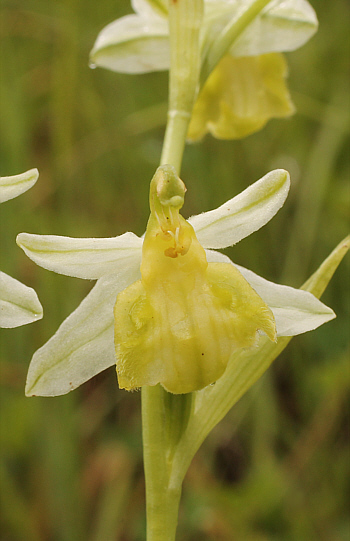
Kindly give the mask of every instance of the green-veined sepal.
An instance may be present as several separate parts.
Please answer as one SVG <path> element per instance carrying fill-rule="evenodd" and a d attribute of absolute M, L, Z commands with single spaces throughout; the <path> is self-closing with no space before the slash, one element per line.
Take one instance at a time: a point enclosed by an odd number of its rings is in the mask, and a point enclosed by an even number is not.
<path fill-rule="evenodd" d="M 39 173 L 37 169 L 32 169 L 21 174 L 10 176 L 4 176 L 0 177 L 0 204 L 6 201 L 14 198 L 20 195 L 30 189 L 36 182 L 39 176 Z"/>
<path fill-rule="evenodd" d="M 5 328 L 12 328 L 24 325 L 41 319 L 43 315 L 43 309 L 36 293 L 33 289 L 25 285 L 8 275 L 0 271 L 0 327 Z"/>

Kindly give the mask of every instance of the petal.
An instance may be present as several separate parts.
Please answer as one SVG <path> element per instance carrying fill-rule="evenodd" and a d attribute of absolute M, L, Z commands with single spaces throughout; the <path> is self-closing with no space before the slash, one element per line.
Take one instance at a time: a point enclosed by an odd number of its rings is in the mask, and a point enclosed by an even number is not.
<path fill-rule="evenodd" d="M 131 283 L 139 278 L 140 274 L 137 268 L 124 269 L 122 274 L 101 278 L 75 311 L 64 321 L 54 336 L 41 348 L 34 354 L 28 372 L 26 387 L 26 396 L 55 396 L 67 393 L 115 363 L 113 329 L 113 308 L 118 293 Z"/>
<path fill-rule="evenodd" d="M 335 318 L 333 310 L 325 305 L 309 292 L 283 285 L 276 284 L 261 277 L 249 270 L 238 265 L 234 265 L 273 312 L 275 318 L 278 336 L 292 336 L 304 333 L 315 329 L 321 325 Z M 208 262 L 225 262 L 233 264 L 228 257 L 220 253 L 206 250 Z"/>
<path fill-rule="evenodd" d="M 259 229 L 273 217 L 282 206 L 287 196 L 290 185 L 289 172 L 279 169 L 270 172 L 241 193 L 218 208 L 214 210 L 192 217 L 188 220 L 194 228 L 199 242 L 206 248 L 224 248 L 232 245 Z"/>
<path fill-rule="evenodd" d="M 36 293 L 32 288 L 28 287 L 17 280 L 0 271 L 0 327 L 5 328 L 12 328 L 27 324 L 41 319 L 43 315 L 43 310 Z"/>
<path fill-rule="evenodd" d="M 215 137 L 221 139 L 236 139 L 245 137 L 263 128 L 270 119 L 288 117 L 295 111 L 292 103 L 286 83 L 287 71 L 287 65 L 283 55 L 278 53 L 273 53 L 257 56 L 236 58 L 227 54 L 219 63 L 210 75 L 197 99 L 193 111 L 187 137 L 189 141 L 198 141 L 207 133 L 211 133 Z"/>
<path fill-rule="evenodd" d="M 18 175 L 10 176 L 6 176 L 0 177 L 0 203 L 1 203 L 16 197 L 23 193 L 32 187 L 36 182 L 38 178 L 39 174 L 37 169 L 31 169 L 24 173 Z"/>
<path fill-rule="evenodd" d="M 170 61 L 170 54 L 167 19 L 159 17 L 146 17 L 135 15 L 128 15 L 109 24 L 99 34 L 90 55 L 91 64 L 124 73 L 142 73 L 169 69 Z"/>
<path fill-rule="evenodd" d="M 309 292 L 283 285 L 276 284 L 262 278 L 251 271 L 238 266 L 236 266 L 251 285 L 269 306 L 273 312 L 276 320 L 277 332 L 279 336 L 292 336 L 304 333 L 315 329 L 321 325 L 335 318 L 333 310 L 325 305 Z"/>
<path fill-rule="evenodd" d="M 129 390 L 148 385 L 162 384 L 167 391 L 178 395 L 198 390 L 218 380 L 222 375 L 232 354 L 236 349 L 250 347 L 256 344 L 258 331 L 264 331 L 272 341 L 276 339 L 275 323 L 271 311 L 234 266 L 220 263 L 210 264 L 203 272 L 199 269 L 188 272 L 186 260 L 190 256 L 188 251 L 179 267 L 175 258 L 168 259 L 171 266 L 176 265 L 174 280 L 170 272 L 162 273 L 161 263 L 156 264 L 159 271 L 157 282 L 152 283 L 142 280 L 135 282 L 119 294 L 114 309 L 116 324 L 115 335 L 118 381 L 120 387 Z M 181 273 L 182 265 L 186 265 L 186 271 Z"/>
<path fill-rule="evenodd" d="M 46 235 L 38 235 L 22 233 L 17 236 L 17 243 L 24 251 L 29 258 L 42 267 L 61 274 L 87 279 L 95 279 L 107 274 L 123 272 L 127 268 L 140 267 L 141 257 L 142 239 L 129 232 L 115 238 L 74 238 Z"/>
<path fill-rule="evenodd" d="M 317 30 L 318 26 L 317 16 L 310 4 L 305 0 L 277 0 L 269 4 L 254 21 L 250 24 L 233 45 L 230 51 L 233 56 L 250 56 L 262 54 L 270 52 L 283 52 L 292 51 L 300 47 L 310 39 Z M 251 4 L 251 0 L 245 0 L 246 5 Z"/>

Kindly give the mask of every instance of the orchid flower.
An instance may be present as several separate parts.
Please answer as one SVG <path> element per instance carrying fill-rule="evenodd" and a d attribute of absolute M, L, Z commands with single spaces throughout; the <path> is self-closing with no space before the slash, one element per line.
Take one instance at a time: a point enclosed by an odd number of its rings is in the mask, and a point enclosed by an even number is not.
<path fill-rule="evenodd" d="M 12 328 L 24 325 L 41 319 L 43 314 L 43 310 L 36 293 L 32 288 L 28 287 L 17 280 L 0 271 L 0 327 L 5 328 Z M 21 174 L 12 176 L 0 177 L 0 203 L 7 201 L 20 195 L 32 187 L 36 182 L 39 175 L 37 169 L 33 169 Z"/>
<path fill-rule="evenodd" d="M 190 141 L 200 140 L 208 131 L 217 138 L 228 139 L 244 137 L 262 128 L 271 117 L 288 117 L 295 111 L 286 85 L 287 67 L 282 52 L 292 51 L 302 46 L 316 32 L 318 24 L 315 12 L 306 0 L 275 0 L 270 2 L 262 0 L 205 0 L 204 5 L 205 10 L 200 32 L 201 62 L 200 84 L 197 89 L 198 94 L 187 136 Z M 132 0 L 133 14 L 125 16 L 107 25 L 99 34 L 90 55 L 91 65 L 98 66 L 122 73 L 142 73 L 169 69 L 170 61 L 168 14 L 167 2 L 163 0 Z"/>
<path fill-rule="evenodd" d="M 185 188 L 172 166 L 160 166 L 152 182 L 150 195 L 151 213 L 145 236 L 141 238 L 129 232 L 117 237 L 102 239 L 82 239 L 21 233 L 16 242 L 34 262 L 45 268 L 62 274 L 87 279 L 97 279 L 97 283 L 75 311 L 64 321 L 54 336 L 34 354 L 29 369 L 26 388 L 26 395 L 54 396 L 69 392 L 108 367 L 116 364 L 120 386 L 128 389 L 160 383 L 175 394 L 199 389 L 221 377 L 232 352 L 238 349 L 251 350 L 262 331 L 272 340 L 279 336 L 292 336 L 314 329 L 335 317 L 334 312 L 308 292 L 269 282 L 251 271 L 233 264 L 229 258 L 216 250 L 231 246 L 265 225 L 282 206 L 287 196 L 290 183 L 289 174 L 283 170 L 272 171 L 239 194 L 216 209 L 185 220 L 180 214 Z"/>
<path fill-rule="evenodd" d="M 170 58 L 167 2 L 160 0 L 130 0 L 135 14 L 125 16 L 107 25 L 99 34 L 90 55 L 91 63 L 121 73 L 141 73 L 168 70 L 170 66 Z M 267 53 L 293 51 L 307 42 L 317 29 L 317 18 L 313 9 L 306 0 L 273 0 L 250 23 L 229 48 L 229 52 L 232 56 L 239 57 L 255 56 Z M 207 57 L 210 49 L 215 43 L 222 32 L 232 21 L 237 19 L 253 4 L 253 0 L 205 0 L 204 5 L 205 9 L 202 33 L 202 56 Z"/>

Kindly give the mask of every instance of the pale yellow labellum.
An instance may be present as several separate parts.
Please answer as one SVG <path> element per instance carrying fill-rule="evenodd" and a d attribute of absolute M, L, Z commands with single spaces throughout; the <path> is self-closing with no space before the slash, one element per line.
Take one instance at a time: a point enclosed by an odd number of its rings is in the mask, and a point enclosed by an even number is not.
<path fill-rule="evenodd" d="M 238 348 L 250 347 L 255 344 L 258 331 L 264 331 L 271 340 L 276 340 L 276 330 L 272 312 L 234 266 L 224 263 L 208 263 L 204 249 L 198 241 L 192 226 L 178 213 L 184 202 L 185 187 L 172 166 L 161 166 L 151 181 L 150 203 L 151 212 L 143 245 L 141 269 L 142 279 L 134 283 L 119 294 L 114 308 L 116 361 L 119 386 L 128 390 L 161 383 L 167 391 L 177 394 L 186 393 L 201 389 L 214 382 L 222 376 L 232 353 Z"/>
<path fill-rule="evenodd" d="M 238 139 L 254 133 L 263 127 L 270 119 L 290 116 L 295 110 L 286 85 L 287 65 L 283 55 L 279 53 L 271 53 L 258 56 L 236 58 L 228 54 L 223 58 L 208 78 L 195 104 L 188 133 L 188 140 L 195 141 L 201 139 L 206 133 L 210 133 L 218 139 Z"/>

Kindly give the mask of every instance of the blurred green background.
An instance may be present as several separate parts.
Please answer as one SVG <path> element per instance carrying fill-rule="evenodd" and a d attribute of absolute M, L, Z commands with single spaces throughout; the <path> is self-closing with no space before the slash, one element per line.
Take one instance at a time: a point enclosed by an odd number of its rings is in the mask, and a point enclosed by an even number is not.
<path fill-rule="evenodd" d="M 76 236 L 114 236 L 130 230 L 142 235 L 148 216 L 148 185 L 160 158 L 167 97 L 167 73 L 128 76 L 88 67 L 88 54 L 100 29 L 110 21 L 131 11 L 128 0 L 3 0 L 1 15 L 1 175 L 14 175 L 36 166 L 40 172 L 39 182 L 28 193 L 1 206 L 1 268 L 37 290 L 44 309 L 44 320 L 25 327 L 1 331 L 1 380 L 0 441 L 1 541 L 144 541 L 145 511 L 140 418 L 140 394 L 118 390 L 113 367 L 69 395 L 50 399 L 24 397 L 25 376 L 33 352 L 46 341 L 91 288 L 91 283 L 50 273 L 35 266 L 15 245 L 16 233 L 23 232 Z M 311 334 L 295 338 L 266 374 L 215 429 L 195 457 L 184 484 L 177 539 L 184 541 L 349 541 L 350 535 L 348 508 L 350 491 L 349 420 L 349 257 L 340 266 L 323 299 L 336 311 L 338 318 Z M 319 32 L 305 47 L 288 55 L 291 93 L 298 111 L 290 120 L 272 120 L 264 130 L 241 141 L 223 142 L 207 137 L 202 143 L 186 148 L 182 176 L 188 189 L 183 215 L 187 216 L 217 207 L 276 166 L 290 170 L 293 185 L 286 205 L 268 225 L 227 252 L 237 263 L 248 267 L 267 278 L 298 287 L 347 233 L 350 196 L 348 70 L 350 8 L 347 0 L 313 0 L 320 22 Z"/>

